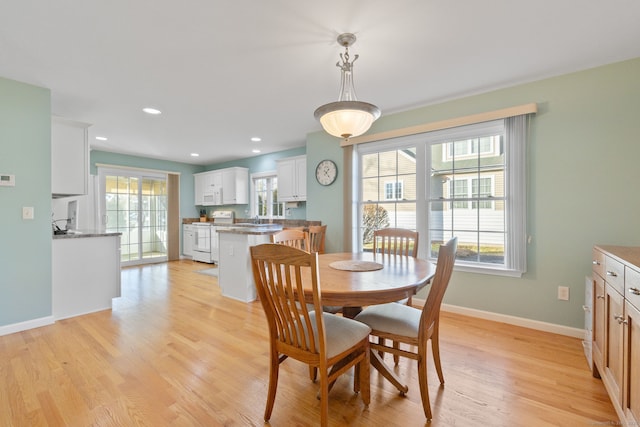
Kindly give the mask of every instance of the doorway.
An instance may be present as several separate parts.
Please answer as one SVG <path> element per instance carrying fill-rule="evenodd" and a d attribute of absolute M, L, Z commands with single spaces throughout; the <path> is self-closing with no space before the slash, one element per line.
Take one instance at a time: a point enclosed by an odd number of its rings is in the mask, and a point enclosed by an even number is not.
<path fill-rule="evenodd" d="M 121 265 L 126 266 L 167 261 L 168 243 L 167 213 L 168 207 L 167 175 L 163 174 L 154 174 L 147 171 L 137 171 L 99 168 L 101 200 L 100 208 L 102 224 L 107 232 L 121 232 Z"/>

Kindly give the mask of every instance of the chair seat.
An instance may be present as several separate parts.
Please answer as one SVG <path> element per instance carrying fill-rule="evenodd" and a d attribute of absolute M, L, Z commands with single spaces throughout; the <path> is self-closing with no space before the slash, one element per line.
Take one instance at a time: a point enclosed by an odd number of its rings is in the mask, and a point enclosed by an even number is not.
<path fill-rule="evenodd" d="M 328 313 L 323 313 L 325 329 L 325 334 L 327 346 L 326 350 L 328 359 L 345 351 L 369 336 L 371 328 L 363 323 L 350 319 Z M 309 313 L 312 323 L 315 332 L 315 322 L 316 312 Z M 318 334 L 314 333 L 316 345 L 319 345 L 317 340 Z"/>
<path fill-rule="evenodd" d="M 422 311 L 409 306 L 396 303 L 389 303 L 378 305 L 370 306 L 366 308 L 354 318 L 357 321 L 364 323 L 374 330 L 387 333 L 414 338 L 418 338 L 418 333 Z"/>

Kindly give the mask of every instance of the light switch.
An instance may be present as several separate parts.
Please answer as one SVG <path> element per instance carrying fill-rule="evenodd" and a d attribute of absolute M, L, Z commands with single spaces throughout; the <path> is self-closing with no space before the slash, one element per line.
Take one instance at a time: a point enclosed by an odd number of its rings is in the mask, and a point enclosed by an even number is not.
<path fill-rule="evenodd" d="M 34 219 L 34 207 L 23 207 L 22 210 L 22 218 L 25 219 Z"/>

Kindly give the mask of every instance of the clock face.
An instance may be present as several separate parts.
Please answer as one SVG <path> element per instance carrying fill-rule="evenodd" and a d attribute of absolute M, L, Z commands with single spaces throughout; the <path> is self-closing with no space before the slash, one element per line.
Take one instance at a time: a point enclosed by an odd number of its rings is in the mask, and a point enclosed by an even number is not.
<path fill-rule="evenodd" d="M 317 165 L 316 170 L 316 178 L 319 184 L 327 186 L 332 184 L 336 180 L 337 176 L 337 166 L 333 161 L 329 160 L 323 160 Z"/>

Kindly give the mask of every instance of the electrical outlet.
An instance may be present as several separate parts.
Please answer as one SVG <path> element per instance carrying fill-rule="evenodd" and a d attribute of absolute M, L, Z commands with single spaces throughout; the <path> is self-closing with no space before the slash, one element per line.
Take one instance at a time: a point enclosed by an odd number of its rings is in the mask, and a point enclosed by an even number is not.
<path fill-rule="evenodd" d="M 563 286 L 558 286 L 557 296 L 558 300 L 565 300 L 565 301 L 569 300 L 569 287 Z"/>
<path fill-rule="evenodd" d="M 34 208 L 32 207 L 23 207 L 22 210 L 22 219 L 30 219 L 28 220 L 34 219 Z"/>

